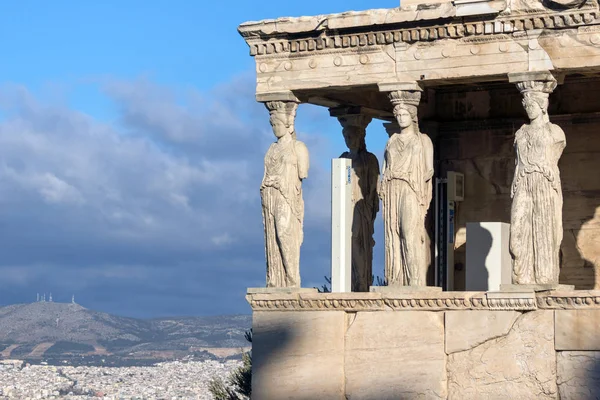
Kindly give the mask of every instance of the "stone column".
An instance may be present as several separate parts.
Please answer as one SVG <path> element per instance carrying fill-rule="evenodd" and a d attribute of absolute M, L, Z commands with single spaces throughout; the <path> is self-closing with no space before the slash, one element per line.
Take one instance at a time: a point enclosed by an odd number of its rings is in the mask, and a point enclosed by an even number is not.
<path fill-rule="evenodd" d="M 380 183 L 379 194 L 383 203 L 383 213 L 385 232 L 385 275 L 389 288 L 376 290 L 391 290 L 395 288 L 409 286 L 413 289 L 426 288 L 426 278 L 428 266 L 428 253 L 425 224 L 425 218 L 432 199 L 433 157 L 433 143 L 427 135 L 420 133 L 417 109 L 420 101 L 422 88 L 415 82 L 409 83 L 380 84 L 380 90 L 389 92 L 389 98 L 393 106 L 393 111 L 398 125 L 388 124 L 386 128 L 390 136 L 385 148 L 382 179 Z M 442 290 L 432 286 L 429 290 Z"/>
<path fill-rule="evenodd" d="M 368 292 L 373 278 L 372 268 L 373 248 L 375 243 L 373 238 L 375 218 L 379 209 L 379 198 L 377 194 L 377 188 L 379 177 L 379 164 L 376 156 L 367 151 L 365 140 L 366 129 L 372 118 L 361 113 L 360 109 L 343 108 L 330 108 L 330 114 L 338 119 L 341 125 L 344 139 L 349 150 L 341 154 L 339 158 L 347 158 L 352 160 L 352 202 L 353 206 L 351 263 L 352 267 L 352 275 L 351 284 L 353 292 Z"/>
<path fill-rule="evenodd" d="M 546 290 L 559 287 L 559 250 L 563 235 L 562 220 L 562 190 L 558 163 L 566 143 L 564 132 L 560 127 L 550 122 L 548 112 L 549 96 L 557 86 L 555 78 L 548 71 L 509 74 L 509 81 L 515 83 L 523 96 L 523 105 L 529 119 L 515 134 L 516 167 L 511 190 L 512 204 L 511 211 L 510 248 L 513 265 L 513 284 L 530 287 L 535 290 Z"/>
<path fill-rule="evenodd" d="M 266 288 L 299 288 L 301 283 L 299 266 L 300 260 L 300 249 L 303 239 L 304 204 L 302 194 L 302 181 L 308 176 L 309 162 L 309 153 L 304 143 L 296 139 L 294 125 L 296 112 L 299 101 L 290 94 L 286 96 L 274 96 L 257 99 L 264 102 L 270 114 L 270 121 L 276 140 L 269 148 L 266 154 L 264 163 L 265 169 L 263 180 L 260 188 L 265 236 L 265 248 L 267 269 Z"/>

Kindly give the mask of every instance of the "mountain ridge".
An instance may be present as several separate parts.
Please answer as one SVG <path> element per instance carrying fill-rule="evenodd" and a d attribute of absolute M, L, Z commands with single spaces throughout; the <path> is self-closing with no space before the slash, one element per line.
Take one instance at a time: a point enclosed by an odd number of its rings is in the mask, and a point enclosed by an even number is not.
<path fill-rule="evenodd" d="M 161 361 L 186 357 L 207 358 L 218 358 L 224 354 L 236 354 L 226 349 L 241 349 L 249 346 L 245 339 L 245 332 L 251 328 L 251 315 L 234 315 L 199 317 L 164 317 L 148 319 L 141 319 L 117 316 L 102 312 L 90 310 L 76 303 L 36 302 L 0 307 L 0 358 L 15 358 L 31 360 L 84 358 L 114 357 L 117 363 L 129 360 L 154 360 Z"/>

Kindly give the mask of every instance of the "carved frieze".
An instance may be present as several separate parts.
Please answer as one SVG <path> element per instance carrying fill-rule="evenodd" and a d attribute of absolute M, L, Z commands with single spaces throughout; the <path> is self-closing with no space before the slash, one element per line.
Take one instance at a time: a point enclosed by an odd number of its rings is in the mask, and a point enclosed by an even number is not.
<path fill-rule="evenodd" d="M 600 12 L 593 8 L 582 8 L 575 11 L 571 10 L 556 13 L 523 15 L 510 15 L 489 20 L 456 22 L 441 25 L 409 27 L 375 32 L 366 32 L 330 35 L 323 33 L 318 37 L 294 38 L 280 37 L 283 35 L 263 36 L 257 39 L 248 37 L 248 43 L 250 47 L 250 55 L 259 57 L 264 56 L 286 54 L 291 57 L 298 56 L 307 56 L 316 52 L 349 49 L 364 50 L 403 43 L 430 42 L 443 39 L 454 39 L 480 37 L 495 35 L 503 35 L 542 29 L 551 30 L 579 27 L 593 23 L 600 19 Z"/>
<path fill-rule="evenodd" d="M 494 293 L 476 292 L 433 292 L 416 294 L 378 293 L 345 293 L 251 294 L 245 296 L 254 311 L 344 311 L 348 312 L 369 311 L 440 311 L 463 310 L 505 310 L 528 311 L 538 309 L 536 298 L 534 292 L 516 293 L 498 292 Z"/>
<path fill-rule="evenodd" d="M 539 309 L 600 309 L 600 291 L 576 291 L 574 292 L 556 292 L 545 295 L 539 295 L 537 298 L 537 304 Z"/>
<path fill-rule="evenodd" d="M 402 294 L 374 293 L 303 293 L 281 294 L 249 294 L 245 297 L 254 311 L 344 311 L 348 312 L 369 311 L 441 311 L 464 310 L 501 310 L 528 311 L 540 309 L 600 309 L 600 291 L 596 291 L 542 292 L 535 293 L 531 292 L 515 293 L 509 292 L 449 292 Z"/>

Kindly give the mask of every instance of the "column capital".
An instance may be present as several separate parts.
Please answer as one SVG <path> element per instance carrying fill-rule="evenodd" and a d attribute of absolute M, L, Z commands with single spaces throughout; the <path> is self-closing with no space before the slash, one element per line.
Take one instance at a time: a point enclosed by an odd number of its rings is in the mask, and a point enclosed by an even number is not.
<path fill-rule="evenodd" d="M 517 85 L 517 88 L 521 94 L 530 93 L 540 93 L 551 94 L 556 88 L 557 82 L 555 77 L 548 71 L 533 71 L 529 72 L 517 72 L 508 74 L 508 81 Z"/>
<path fill-rule="evenodd" d="M 530 92 L 544 93 L 549 94 L 553 92 L 557 85 L 557 80 L 551 72 L 547 71 L 531 71 L 527 72 L 508 73 L 509 83 L 515 83 L 519 91 L 523 94 Z"/>
<path fill-rule="evenodd" d="M 301 103 L 301 101 L 295 96 L 293 92 L 289 91 L 283 91 L 279 92 L 259 93 L 256 94 L 256 101 L 265 103 L 268 102 L 273 102 L 277 101 L 288 102 Z"/>
<path fill-rule="evenodd" d="M 384 92 L 406 91 L 417 92 L 423 92 L 423 87 L 420 83 L 416 81 L 400 82 L 394 81 L 396 82 L 382 82 L 378 84 L 379 91 Z"/>
<path fill-rule="evenodd" d="M 330 116 L 337 118 L 343 128 L 350 126 L 357 127 L 364 130 L 372 120 L 371 116 L 364 113 L 362 107 L 352 106 L 340 106 L 342 107 L 329 108 Z"/>
<path fill-rule="evenodd" d="M 366 114 L 364 107 L 358 106 L 344 105 L 340 105 L 342 106 L 331 107 L 328 109 L 331 117 L 339 117 L 349 115 L 355 115 Z"/>

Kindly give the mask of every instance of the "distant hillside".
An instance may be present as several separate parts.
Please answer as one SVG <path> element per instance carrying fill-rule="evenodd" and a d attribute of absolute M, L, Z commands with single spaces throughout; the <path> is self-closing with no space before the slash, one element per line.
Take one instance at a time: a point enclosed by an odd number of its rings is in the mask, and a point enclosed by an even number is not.
<path fill-rule="evenodd" d="M 77 304 L 46 302 L 14 305 L 0 308 L 0 358 L 43 359 L 47 358 L 100 357 L 109 357 L 156 360 L 171 359 L 194 356 L 202 358 L 225 357 L 239 352 L 239 348 L 249 346 L 244 337 L 245 332 L 251 327 L 251 315 L 228 316 L 163 318 L 147 320 L 120 317 L 87 309 Z"/>

